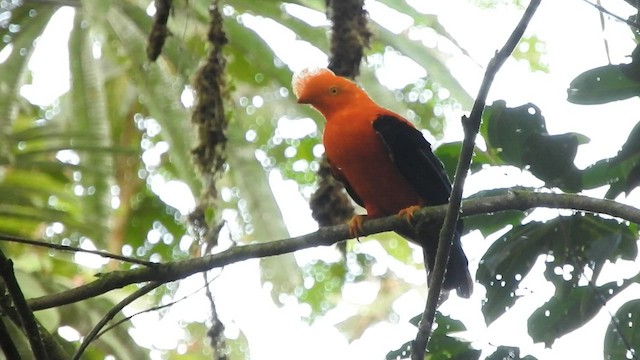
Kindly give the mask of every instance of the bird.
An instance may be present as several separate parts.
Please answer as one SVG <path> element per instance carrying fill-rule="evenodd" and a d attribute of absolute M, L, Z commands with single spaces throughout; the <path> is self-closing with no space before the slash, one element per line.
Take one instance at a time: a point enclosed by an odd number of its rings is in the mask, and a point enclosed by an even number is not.
<path fill-rule="evenodd" d="M 366 210 L 366 215 L 356 215 L 348 222 L 350 235 L 355 238 L 362 232 L 362 224 L 366 219 L 397 215 L 404 216 L 410 221 L 414 213 L 423 206 L 448 204 L 452 186 L 442 163 L 431 150 L 431 145 L 413 124 L 393 111 L 381 107 L 369 97 L 367 93 L 351 80 L 334 74 L 331 70 L 324 68 L 307 68 L 295 74 L 292 80 L 292 88 L 299 104 L 308 104 L 317 110 L 326 120 L 322 141 L 333 177 L 343 184 L 352 199 Z M 464 224 L 459 220 L 456 227 L 443 286 L 444 290 L 455 290 L 459 297 L 469 298 L 473 290 L 473 281 L 468 269 L 468 260 L 462 248 L 460 239 Z M 416 231 L 400 233 L 403 238 L 422 246 L 429 284 L 438 245 L 438 237 L 433 234 L 423 234 Z"/>

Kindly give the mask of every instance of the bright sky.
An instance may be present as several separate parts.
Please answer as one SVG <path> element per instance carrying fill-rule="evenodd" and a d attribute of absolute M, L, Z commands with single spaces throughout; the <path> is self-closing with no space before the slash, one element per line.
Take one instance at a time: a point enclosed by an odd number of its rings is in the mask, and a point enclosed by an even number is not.
<path fill-rule="evenodd" d="M 489 99 L 505 99 L 510 107 L 532 101 L 542 109 L 550 133 L 579 132 L 591 137 L 591 143 L 580 147 L 576 163 L 581 168 L 597 159 L 615 155 L 635 122 L 639 103 L 638 99 L 597 106 L 579 106 L 566 103 L 566 90 L 570 81 L 583 70 L 607 64 L 602 38 L 608 38 L 613 63 L 628 62 L 627 56 L 635 46 L 626 25 L 607 20 L 607 29 L 603 37 L 598 12 L 581 0 L 543 1 L 527 33 L 536 34 L 546 42 L 546 59 L 550 66 L 550 74 L 531 72 L 526 63 L 509 60 L 494 82 Z M 345 290 L 345 303 L 312 325 L 302 324 L 298 317 L 308 310 L 291 299 L 280 309 L 272 303 L 269 292 L 260 282 L 258 261 L 246 261 L 226 268 L 212 285 L 221 317 L 227 328 L 227 335 L 233 339 L 241 328 L 249 340 L 252 359 L 299 359 L 302 348 L 307 359 L 359 359 L 382 358 L 387 352 L 415 335 L 415 328 L 406 322 L 422 310 L 426 294 L 422 272 L 408 267 L 400 271 L 408 281 L 415 284 L 415 289 L 402 296 L 393 306 L 399 317 L 397 324 L 383 322 L 368 329 L 361 338 L 350 344 L 334 327 L 355 311 L 357 305 L 374 301 L 378 289 L 372 284 L 359 285 Z M 520 299 L 516 306 L 487 330 L 479 308 L 485 292 L 478 284 L 471 300 L 462 300 L 453 296 L 441 307 L 442 311 L 462 320 L 471 330 L 466 336 L 480 348 L 488 344 L 517 346 L 541 359 L 562 358 L 586 359 L 599 357 L 602 352 L 602 339 L 610 317 L 606 311 L 601 313 L 588 326 L 557 341 L 552 351 L 532 342 L 527 334 L 526 317 L 553 293 L 553 287 L 542 280 L 543 264 L 541 260 L 531 272 L 541 276 L 526 279 L 524 285 L 534 292 Z M 480 10 L 465 0 L 426 2 L 411 0 L 415 7 L 440 14 L 440 20 L 452 34 L 472 55 L 475 63 L 462 56 L 454 56 L 451 61 L 453 72 L 474 96 L 484 72 L 477 64 L 486 64 L 510 33 L 522 13 L 507 6 L 492 10 Z M 67 37 L 59 34 L 68 33 L 73 12 L 71 8 L 64 8 L 56 14 L 51 29 L 40 40 L 30 68 L 33 72 L 33 84 L 24 86 L 20 92 L 34 103 L 47 104 L 68 89 L 68 60 L 65 52 L 48 50 L 66 47 Z M 160 348 L 173 347 L 180 332 L 179 321 L 205 321 L 208 306 L 203 297 L 197 296 L 175 305 L 169 315 L 161 320 L 154 313 L 136 318 L 134 337 L 143 344 Z M 326 57 L 316 49 L 296 39 L 294 33 L 280 32 L 270 23 L 248 15 L 242 20 L 246 25 L 259 28 L 280 56 L 295 70 L 310 66 L 326 66 Z M 274 172 L 269 177 L 277 199 L 287 199 L 278 203 L 291 233 L 296 235 L 312 231 L 316 227 L 303 198 L 297 195 L 297 185 Z M 497 169 L 472 176 L 465 189 L 467 195 L 490 187 L 530 184 L 532 177 L 512 169 Z M 378 73 L 383 83 L 398 87 L 415 79 L 422 70 L 406 58 L 385 56 L 385 69 Z M 404 30 L 412 24 L 401 16 L 393 16 L 380 4 L 371 0 L 366 2 L 371 18 L 397 32 Z M 484 239 L 476 233 L 464 238 L 464 245 L 471 262 L 471 273 L 475 272 L 479 258 L 494 239 Z M 177 202 L 167 194 L 179 192 L 181 184 L 157 182 L 157 188 L 163 199 L 186 212 L 193 203 Z M 611 313 L 628 299 L 640 297 L 640 286 L 630 288 L 606 306 Z M 449 123 L 444 141 L 460 140 L 462 136 L 457 114 Z M 314 249 L 296 253 L 299 262 L 332 254 L 330 249 Z M 625 17 L 630 14 L 630 8 L 620 1 L 602 1 L 603 6 Z M 200 276 L 183 281 L 177 297 L 187 295 L 201 284 Z M 300 13 L 311 23 L 326 24 L 322 13 Z M 373 243 L 362 243 L 363 251 L 374 254 L 382 250 Z M 638 204 L 635 193 L 631 198 L 619 200 Z M 535 216 L 546 218 L 549 213 L 539 212 Z M 403 265 L 390 263 L 384 265 L 399 268 Z M 602 281 L 614 276 L 605 272 Z M 194 308 L 203 309 L 199 314 L 189 310 Z M 605 192 L 601 189 L 593 192 L 599 196 Z"/>

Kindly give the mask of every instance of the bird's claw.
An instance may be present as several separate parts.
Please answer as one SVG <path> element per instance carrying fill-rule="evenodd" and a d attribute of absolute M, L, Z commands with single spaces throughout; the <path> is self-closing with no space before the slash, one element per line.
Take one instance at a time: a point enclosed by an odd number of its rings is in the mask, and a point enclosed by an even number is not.
<path fill-rule="evenodd" d="M 363 234 L 363 225 L 365 218 L 365 216 L 361 215 L 354 215 L 348 223 L 348 227 L 350 236 L 359 240 L 359 236 Z"/>
<path fill-rule="evenodd" d="M 405 218 L 410 225 L 411 225 L 414 217 L 414 213 L 422 208 L 422 207 L 418 205 L 414 205 L 403 209 L 398 212 L 397 216 Z"/>

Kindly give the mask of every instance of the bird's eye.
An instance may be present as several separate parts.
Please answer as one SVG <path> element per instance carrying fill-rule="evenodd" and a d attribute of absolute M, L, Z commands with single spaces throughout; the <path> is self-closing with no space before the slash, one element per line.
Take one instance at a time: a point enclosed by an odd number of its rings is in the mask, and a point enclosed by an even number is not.
<path fill-rule="evenodd" d="M 330 94 L 335 95 L 339 92 L 337 86 L 332 86 L 331 88 L 330 86 L 329 92 Z"/>

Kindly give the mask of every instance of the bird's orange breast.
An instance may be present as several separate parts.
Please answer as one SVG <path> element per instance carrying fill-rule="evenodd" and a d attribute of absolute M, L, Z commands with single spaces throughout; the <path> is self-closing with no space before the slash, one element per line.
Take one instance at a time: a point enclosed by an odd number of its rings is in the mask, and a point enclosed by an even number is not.
<path fill-rule="evenodd" d="M 340 170 L 348 182 L 364 203 L 369 216 L 378 217 L 396 214 L 401 210 L 412 205 L 422 205 L 422 201 L 416 192 L 400 173 L 396 167 L 385 146 L 375 131 L 372 124 L 378 114 L 371 114 L 370 119 L 359 118 L 357 112 L 351 116 L 344 113 L 342 117 L 327 121 L 323 138 L 326 153 L 332 165 Z"/>

